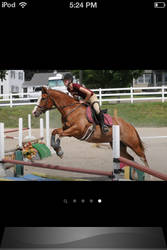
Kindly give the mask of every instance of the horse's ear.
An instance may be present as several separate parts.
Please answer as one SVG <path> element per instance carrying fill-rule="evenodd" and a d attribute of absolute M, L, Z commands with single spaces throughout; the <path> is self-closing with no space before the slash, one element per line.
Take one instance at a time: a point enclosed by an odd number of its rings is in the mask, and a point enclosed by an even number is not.
<path fill-rule="evenodd" d="M 42 87 L 42 94 L 47 94 L 48 92 L 46 91 L 48 91 L 46 87 Z"/>

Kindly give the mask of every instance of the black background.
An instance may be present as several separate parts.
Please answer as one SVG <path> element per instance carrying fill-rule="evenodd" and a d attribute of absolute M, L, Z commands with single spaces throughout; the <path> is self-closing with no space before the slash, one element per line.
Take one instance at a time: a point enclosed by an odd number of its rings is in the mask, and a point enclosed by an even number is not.
<path fill-rule="evenodd" d="M 1 34 L 0 65 L 2 69 L 101 69 L 167 69 L 166 44 L 166 9 L 154 9 L 154 1 L 117 1 L 97 0 L 99 9 L 70 9 L 66 6 L 69 1 L 27 1 L 28 5 L 23 9 L 19 8 L 13 9 L 0 9 L 1 25 Z M 70 183 L 42 183 L 0 182 L 1 195 L 0 202 L 1 227 L 6 226 L 167 226 L 166 204 L 167 182 L 148 182 L 140 183 L 122 182 L 118 183 L 114 182 Z M 103 200 L 102 204 L 88 202 L 90 198 Z M 77 198 L 77 204 L 72 203 L 72 198 Z M 85 203 L 81 205 L 80 198 L 85 198 Z M 68 205 L 62 202 L 64 198 L 68 199 Z"/>

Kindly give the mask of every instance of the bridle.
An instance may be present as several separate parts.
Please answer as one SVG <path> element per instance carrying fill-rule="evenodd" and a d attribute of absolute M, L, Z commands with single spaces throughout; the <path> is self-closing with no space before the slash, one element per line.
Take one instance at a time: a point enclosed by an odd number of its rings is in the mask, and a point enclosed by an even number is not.
<path fill-rule="evenodd" d="M 48 110 L 55 109 L 57 108 L 57 106 L 53 98 L 52 98 L 48 93 L 46 98 L 42 97 L 41 100 L 46 100 L 46 104 L 49 99 L 50 98 L 55 106 L 54 108 L 50 107 L 52 108 L 48 108 L 46 105 L 42 106 L 41 106 L 37 104 L 36 105 L 39 109 L 40 107 L 40 109 L 43 113 Z"/>
<path fill-rule="evenodd" d="M 47 105 L 47 102 L 50 98 L 52 102 L 55 107 L 53 108 L 54 107 L 49 108 L 45 105 L 46 106 L 41 106 L 37 104 L 36 105 L 39 109 L 40 107 L 41 112 L 45 113 L 47 110 L 59 109 L 62 110 L 67 107 L 73 106 L 77 104 L 78 106 L 70 111 L 65 117 L 63 117 L 64 119 L 68 117 L 66 116 L 68 116 L 82 105 L 84 105 L 78 102 L 77 102 L 70 104 L 62 106 L 57 106 L 57 105 L 54 99 L 51 95 L 47 93 L 47 97 L 46 98 L 42 97 L 43 101 L 45 98 L 46 102 Z"/>

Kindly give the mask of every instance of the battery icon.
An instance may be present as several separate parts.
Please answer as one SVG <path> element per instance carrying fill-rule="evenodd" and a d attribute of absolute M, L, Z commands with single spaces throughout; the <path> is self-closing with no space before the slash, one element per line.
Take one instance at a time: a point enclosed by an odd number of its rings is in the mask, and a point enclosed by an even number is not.
<path fill-rule="evenodd" d="M 154 8 L 165 8 L 166 7 L 166 3 L 164 2 L 154 2 Z"/>

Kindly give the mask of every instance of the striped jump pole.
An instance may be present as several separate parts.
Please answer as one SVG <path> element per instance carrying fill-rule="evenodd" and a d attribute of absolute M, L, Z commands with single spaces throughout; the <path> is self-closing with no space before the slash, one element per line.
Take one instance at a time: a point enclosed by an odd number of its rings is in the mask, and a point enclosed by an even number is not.
<path fill-rule="evenodd" d="M 18 145 L 19 143 L 19 148 L 22 148 L 23 134 L 22 129 L 23 131 L 23 118 L 19 118 L 19 138 Z"/>
<path fill-rule="evenodd" d="M 49 111 L 46 111 L 46 144 L 49 149 L 50 147 L 50 130 L 49 117 Z"/>
<path fill-rule="evenodd" d="M 5 163 L 20 164 L 28 166 L 43 168 L 49 169 L 58 170 L 69 172 L 81 173 L 86 174 L 97 175 L 104 176 L 108 176 L 108 177 L 112 176 L 113 172 L 111 171 L 104 171 L 88 169 L 84 169 L 71 167 L 67 167 L 55 165 L 39 163 L 35 162 L 27 162 L 15 160 L 6 159 L 2 159 L 2 161 L 0 161 L 4 164 Z"/>
<path fill-rule="evenodd" d="M 18 137 L 10 136 L 4 136 L 4 138 L 9 139 L 18 139 L 18 142 L 19 148 L 22 148 L 23 134 L 23 118 L 19 118 L 19 122 L 18 123 L 19 129 L 17 129 L 6 131 L 3 133 L 8 133 L 17 132 L 18 130 L 19 134 Z"/>
<path fill-rule="evenodd" d="M 6 175 L 5 173 L 4 164 L 2 163 L 1 162 L 4 157 L 5 153 L 4 152 L 4 123 L 0 123 L 0 176 L 4 177 Z"/>
<path fill-rule="evenodd" d="M 43 139 L 44 137 L 44 125 L 43 118 L 40 118 L 40 136 L 41 137 L 37 138 L 33 136 L 32 137 L 31 121 L 31 116 L 32 115 L 28 114 L 28 128 L 23 128 L 23 118 L 19 118 L 18 127 L 20 128 L 16 129 L 8 130 L 4 131 L 5 135 L 7 133 L 19 132 L 19 135 L 17 136 L 5 136 L 6 139 L 15 139 L 19 141 L 19 147 L 21 147 L 23 140 L 23 131 L 29 130 L 28 131 L 28 135 L 24 137 L 25 140 L 29 140 L 31 141 L 39 139 Z M 47 129 L 48 131 L 48 126 Z"/>
<path fill-rule="evenodd" d="M 27 138 L 31 138 L 32 137 L 31 132 L 31 114 L 28 114 L 28 127 L 27 128 L 23 128 L 23 124 L 22 127 L 22 131 L 28 130 L 28 134 Z M 7 130 L 3 132 L 5 133 L 9 133 L 18 132 L 19 130 L 19 128 L 17 129 Z M 21 122 L 20 123 L 21 125 Z"/>
<path fill-rule="evenodd" d="M 27 130 L 30 128 L 23 128 L 23 118 L 19 118 L 19 120 L 18 124 L 19 128 L 18 129 L 8 130 L 4 131 L 4 123 L 0 123 L 0 176 L 2 177 L 6 176 L 6 172 L 4 166 L 3 162 L 2 164 L 2 159 L 4 159 L 5 155 L 5 153 L 12 153 L 10 152 L 16 153 L 21 150 L 25 142 L 23 142 L 23 130 Z M 6 138 L 9 139 L 17 139 L 18 141 L 18 146 L 19 150 L 18 150 L 15 148 L 14 148 L 10 150 L 5 151 L 5 143 L 4 139 Z M 39 139 L 44 139 L 44 125 L 43 118 L 41 118 L 40 121 L 40 137 Z M 19 132 L 18 137 L 10 136 L 5 136 L 6 133 L 12 133 L 15 132 Z M 27 138 L 27 139 L 31 139 L 32 142 L 38 139 L 36 139 L 32 140 L 32 137 L 30 132 L 29 135 Z M 31 138 L 28 137 L 31 136 Z M 31 126 L 30 127 L 31 129 Z"/>
<path fill-rule="evenodd" d="M 9 133 L 18 132 L 20 130 L 18 129 L 12 129 L 14 130 L 9 130 L 3 132 L 5 133 Z M 23 130 L 28 130 L 30 128 L 24 128 L 21 130 L 25 131 Z"/>
<path fill-rule="evenodd" d="M 118 125 L 113 125 L 113 157 L 114 175 L 116 176 L 116 180 L 119 180 L 120 166 L 121 162 L 124 166 L 129 166 L 134 168 L 145 173 L 149 174 L 162 180 L 167 181 L 167 174 L 164 174 L 159 172 L 155 170 L 153 170 L 149 168 L 139 164 L 135 162 L 120 156 L 120 130 Z"/>
<path fill-rule="evenodd" d="M 36 138 L 33 136 L 32 135 L 31 119 L 31 114 L 28 114 L 28 136 L 27 136 L 23 139 L 27 139 L 25 140 L 30 139 L 31 139 L 31 140 Z M 23 128 L 23 130 L 24 130 L 24 129 Z"/>
<path fill-rule="evenodd" d="M 146 167 L 135 162 L 130 160 L 123 157 L 120 157 L 119 160 L 121 162 L 128 165 L 129 166 L 131 166 L 137 169 L 153 176 L 165 181 L 167 181 L 167 174 L 164 174 L 152 169 Z"/>
<path fill-rule="evenodd" d="M 19 118 L 18 123 L 18 125 L 19 129 L 15 129 L 6 131 L 4 131 L 4 134 L 8 133 L 19 132 L 18 138 L 17 136 L 4 136 L 4 138 L 9 139 L 14 139 L 18 140 L 19 147 L 21 148 L 22 146 L 23 134 L 23 130 L 28 130 L 28 128 L 23 128 L 23 118 Z"/>
<path fill-rule="evenodd" d="M 113 172 L 116 180 L 119 180 L 120 168 L 120 160 L 119 162 L 120 154 L 120 126 L 118 125 L 113 125 L 112 129 L 113 143 L 112 141 L 113 147 Z"/>
<path fill-rule="evenodd" d="M 31 138 L 32 137 L 31 130 L 31 114 L 28 114 L 28 129 L 29 127 L 28 133 L 28 137 Z"/>
<path fill-rule="evenodd" d="M 40 118 L 40 137 L 43 138 L 44 138 L 44 123 L 43 118 Z"/>

